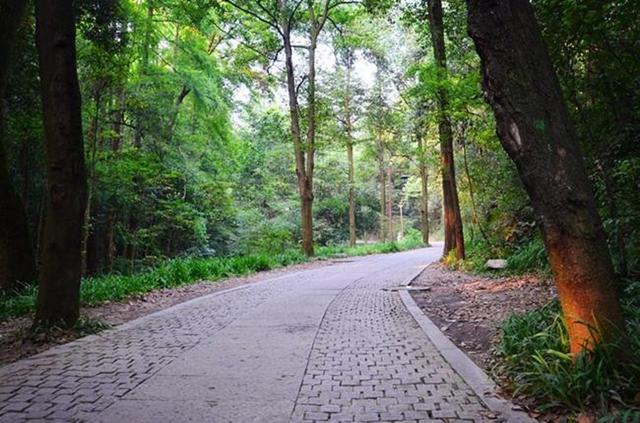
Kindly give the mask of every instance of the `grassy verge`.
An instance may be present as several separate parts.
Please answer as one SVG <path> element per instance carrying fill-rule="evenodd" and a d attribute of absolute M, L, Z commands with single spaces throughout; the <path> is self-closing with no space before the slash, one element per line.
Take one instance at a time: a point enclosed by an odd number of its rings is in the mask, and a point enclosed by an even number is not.
<path fill-rule="evenodd" d="M 476 238 L 468 239 L 465 245 L 467 258 L 463 261 L 457 263 L 454 255 L 447 259 L 446 263 L 452 267 L 459 268 L 463 270 L 481 274 L 490 273 L 496 275 L 519 275 L 529 273 L 535 273 L 544 276 L 550 276 L 551 272 L 543 242 L 539 235 L 517 247 L 500 247 L 491 245 L 482 239 Z M 494 270 L 487 270 L 485 266 L 487 259 L 507 258 L 507 267 L 503 270 L 498 271 Z"/>
<path fill-rule="evenodd" d="M 557 302 L 527 313 L 512 316 L 502 324 L 501 353 L 504 359 L 502 371 L 508 376 L 516 395 L 523 394 L 534 399 L 539 410 L 550 410 L 569 411 L 575 414 L 586 412 L 600 416 L 602 422 L 626 421 L 640 421 L 640 281 L 627 281 L 622 297 L 626 323 L 625 334 L 617 337 L 619 341 L 600 344 L 595 351 L 578 356 L 575 360 L 568 354 L 569 348 L 567 334 Z"/>
<path fill-rule="evenodd" d="M 112 274 L 83 280 L 80 293 L 81 304 L 85 306 L 94 306 L 109 301 L 120 301 L 132 296 L 166 288 L 172 288 L 195 283 L 203 280 L 214 281 L 233 276 L 244 276 L 252 273 L 304 262 L 309 260 L 298 251 L 288 251 L 281 254 L 258 254 L 242 256 L 211 258 L 181 258 L 168 260 L 153 268 L 146 271 L 129 275 Z M 341 255 L 355 256 L 402 251 L 422 246 L 410 239 L 402 242 L 370 244 L 353 247 L 318 247 L 317 258 L 329 258 Z M 0 322 L 10 318 L 30 314 L 35 310 L 37 287 L 29 286 L 17 294 L 7 295 L 0 294 Z"/>
<path fill-rule="evenodd" d="M 316 253 L 319 258 L 329 258 L 339 256 L 362 256 L 366 255 L 398 252 L 418 248 L 424 246 L 420 240 L 413 237 L 407 237 L 400 241 L 395 242 L 368 244 L 358 245 L 354 247 L 344 246 L 329 246 L 317 248 Z"/>

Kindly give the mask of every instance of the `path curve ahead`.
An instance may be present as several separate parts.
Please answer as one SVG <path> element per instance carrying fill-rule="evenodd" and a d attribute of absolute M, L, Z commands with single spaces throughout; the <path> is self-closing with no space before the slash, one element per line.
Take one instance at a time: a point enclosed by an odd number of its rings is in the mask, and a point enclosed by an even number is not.
<path fill-rule="evenodd" d="M 404 307 L 397 292 L 387 290 L 416 275 L 421 268 L 440 257 L 441 248 L 427 248 L 407 252 L 350 259 L 337 264 L 291 274 L 196 299 L 131 322 L 112 330 L 68 344 L 0 369 L 0 422 L 17 422 L 29 419 L 100 422 L 232 422 L 391 421 L 413 422 L 442 421 L 486 421 L 487 411 L 475 394 L 450 367 Z"/>

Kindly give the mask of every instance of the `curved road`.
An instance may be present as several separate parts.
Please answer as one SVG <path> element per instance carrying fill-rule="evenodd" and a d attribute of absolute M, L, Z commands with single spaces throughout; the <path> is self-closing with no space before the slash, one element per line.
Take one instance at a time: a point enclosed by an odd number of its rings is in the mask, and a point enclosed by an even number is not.
<path fill-rule="evenodd" d="M 387 290 L 416 275 L 422 267 L 440 257 L 440 248 L 429 248 L 400 253 L 352 259 L 328 266 L 296 273 L 199 298 L 27 359 L 0 369 L 0 422 L 17 422 L 25 420 L 128 422 L 232 422 L 391 421 L 414 422 L 443 421 L 485 421 L 486 409 L 434 347 L 404 307 L 397 292 Z"/>

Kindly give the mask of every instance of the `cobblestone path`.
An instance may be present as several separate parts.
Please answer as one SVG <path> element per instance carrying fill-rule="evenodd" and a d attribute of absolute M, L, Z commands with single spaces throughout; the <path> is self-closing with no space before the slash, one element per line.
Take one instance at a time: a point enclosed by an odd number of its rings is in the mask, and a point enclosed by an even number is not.
<path fill-rule="evenodd" d="M 348 260 L 343 263 L 297 273 L 197 299 L 44 353 L 0 369 L 0 422 L 42 421 L 105 422 L 241 422 L 376 421 L 429 422 L 486 421 L 487 411 L 477 397 L 443 359 L 401 303 L 397 292 L 381 290 L 398 284 L 438 257 L 441 252 L 435 248 Z"/>

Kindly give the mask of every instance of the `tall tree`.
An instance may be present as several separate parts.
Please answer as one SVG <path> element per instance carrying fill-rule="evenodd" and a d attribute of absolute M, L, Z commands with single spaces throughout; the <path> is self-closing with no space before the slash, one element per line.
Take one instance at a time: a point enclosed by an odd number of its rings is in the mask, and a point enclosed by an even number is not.
<path fill-rule="evenodd" d="M 339 82 L 344 85 L 341 93 L 342 99 L 342 105 L 340 113 L 337 117 L 343 128 L 347 153 L 349 190 L 348 197 L 349 241 L 349 246 L 355 246 L 357 237 L 356 230 L 355 164 L 354 159 L 354 127 L 357 117 L 354 112 L 355 105 L 354 100 L 356 90 L 352 81 L 352 74 L 355 61 L 354 49 L 347 45 L 343 50 L 339 56 L 338 64 L 344 68 L 344 78 Z"/>
<path fill-rule="evenodd" d="M 582 160 L 575 131 L 567 110 L 558 81 L 529 1 L 467 0 L 469 32 L 474 41 L 482 63 L 483 84 L 487 98 L 494 110 L 499 138 L 503 147 L 515 163 L 522 181 L 530 198 L 545 244 L 557 286 L 573 353 L 592 347 L 603 336 L 610 336 L 612 327 L 622 328 L 622 316 L 616 289 L 616 279 L 607 247 L 605 235 Z M 593 330 L 597 326 L 601 332 Z"/>
<path fill-rule="evenodd" d="M 340 0 L 306 1 L 305 25 L 307 32 L 308 44 L 302 47 L 307 51 L 307 72 L 305 77 L 297 82 L 294 64 L 294 48 L 298 48 L 293 39 L 295 27 L 300 23 L 300 10 L 304 2 L 303 0 L 293 2 L 286 0 L 278 0 L 269 6 L 257 0 L 244 3 L 226 0 L 228 4 L 267 25 L 278 34 L 285 57 L 286 79 L 290 118 L 291 133 L 295 157 L 296 171 L 301 208 L 302 236 L 302 249 L 306 256 L 314 255 L 313 230 L 313 183 L 315 164 L 316 138 L 316 52 L 319 38 L 333 10 L 342 5 L 354 3 Z M 303 137 L 298 92 L 298 88 L 306 80 L 307 89 L 306 137 Z"/>
<path fill-rule="evenodd" d="M 455 251 L 457 259 L 465 259 L 463 228 L 458 196 L 456 180 L 453 147 L 453 134 L 451 121 L 449 113 L 449 101 L 447 91 L 442 83 L 438 86 L 436 94 L 438 107 L 438 124 L 440 143 L 442 181 L 444 214 L 444 233 L 445 237 L 444 250 L 444 256 L 448 255 L 450 251 Z M 440 81 L 445 82 L 447 71 L 447 62 L 444 35 L 443 13 L 441 0 L 428 0 L 428 17 L 434 55 Z"/>
<path fill-rule="evenodd" d="M 45 226 L 42 240 L 39 285 L 35 323 L 45 325 L 60 324 L 69 326 L 74 324 L 79 314 L 79 291 L 81 275 L 81 238 L 83 219 L 87 199 L 86 176 L 83 147 L 81 112 L 81 101 L 76 64 L 75 27 L 73 1 L 38 0 L 36 7 L 36 39 L 39 59 L 47 164 L 47 186 L 48 194 Z"/>
<path fill-rule="evenodd" d="M 414 130 L 417 144 L 418 164 L 421 192 L 420 199 L 421 227 L 422 240 L 425 245 L 429 245 L 429 210 L 428 203 L 429 199 L 428 184 L 427 150 L 425 147 L 425 131 L 426 123 L 423 116 L 427 113 L 425 102 L 423 99 L 419 99 L 417 109 L 418 115 L 416 118 Z"/>
<path fill-rule="evenodd" d="M 35 259 L 32 245 L 29 238 L 27 219 L 22 201 L 13 184 L 10 176 L 4 142 L 5 124 L 5 110 L 4 105 L 0 103 L 0 291 L 9 291 L 16 288 L 18 282 L 28 282 L 34 280 L 36 275 Z M 0 102 L 3 102 L 10 66 L 11 53 L 15 43 L 18 29 L 23 20 L 27 1 L 5 0 L 0 0 Z"/>

